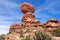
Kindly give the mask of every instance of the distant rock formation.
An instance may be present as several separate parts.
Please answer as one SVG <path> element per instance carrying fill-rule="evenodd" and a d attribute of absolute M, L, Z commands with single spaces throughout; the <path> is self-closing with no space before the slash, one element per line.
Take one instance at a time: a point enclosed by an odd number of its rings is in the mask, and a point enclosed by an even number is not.
<path fill-rule="evenodd" d="M 35 25 L 40 25 L 41 24 L 40 21 L 35 20 L 35 15 L 33 15 L 34 11 L 34 7 L 30 4 L 25 2 L 21 5 L 21 11 L 25 14 L 22 18 L 22 24 L 23 26 L 27 26 L 30 25 L 28 26 Z"/>
<path fill-rule="evenodd" d="M 52 19 L 46 22 L 48 23 L 45 23 L 45 27 L 47 28 L 50 27 L 54 28 L 58 28 L 59 24 L 59 21 L 55 18 Z"/>
<path fill-rule="evenodd" d="M 58 25 L 60 25 L 58 20 L 55 18 L 50 19 L 52 20 L 46 21 L 48 22 L 44 24 L 44 27 L 47 28 L 48 31 L 53 31 L 57 28 L 60 28 L 60 26 Z"/>

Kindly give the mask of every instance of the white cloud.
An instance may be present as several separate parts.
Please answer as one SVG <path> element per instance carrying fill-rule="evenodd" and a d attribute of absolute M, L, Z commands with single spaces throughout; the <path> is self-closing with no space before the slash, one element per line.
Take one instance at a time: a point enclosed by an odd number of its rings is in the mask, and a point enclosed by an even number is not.
<path fill-rule="evenodd" d="M 20 5 L 19 5 L 16 3 L 10 2 L 12 1 L 4 0 L 0 0 L 0 14 L 4 14 L 11 15 L 15 15 L 15 16 L 19 14 L 20 13 L 16 10 L 19 10 Z"/>
<path fill-rule="evenodd" d="M 54 7 L 56 8 L 56 5 L 58 8 L 60 4 L 57 3 L 60 3 L 59 1 L 55 0 L 47 0 L 44 5 L 40 6 L 42 7 L 38 6 L 40 7 L 36 10 L 35 14 L 38 19 L 38 17 L 45 18 L 49 18 L 50 16 L 46 13 L 58 14 L 60 13 L 60 11 L 55 10 Z M 39 14 L 38 15 L 38 13 L 39 13 Z"/>
<path fill-rule="evenodd" d="M 9 31 L 10 25 L 6 25 L 2 24 L 1 26 L 0 24 L 0 34 L 7 34 Z"/>

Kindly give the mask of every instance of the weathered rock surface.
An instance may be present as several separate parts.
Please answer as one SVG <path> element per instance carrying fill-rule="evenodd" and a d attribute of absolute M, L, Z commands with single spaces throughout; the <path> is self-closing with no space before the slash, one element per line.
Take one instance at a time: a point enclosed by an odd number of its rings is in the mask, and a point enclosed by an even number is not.
<path fill-rule="evenodd" d="M 20 28 L 21 28 L 20 24 L 14 23 L 16 24 L 12 24 L 10 27 L 9 33 L 11 33 L 15 31 L 15 32 L 19 33 L 20 32 Z"/>
<path fill-rule="evenodd" d="M 47 28 L 47 31 L 52 32 L 57 28 L 60 28 L 60 26 L 58 25 L 60 25 L 58 20 L 55 18 L 50 19 L 52 20 L 46 21 L 48 22 L 44 24 L 45 28 Z"/>
<path fill-rule="evenodd" d="M 54 18 L 50 20 L 46 23 L 45 24 L 46 28 L 47 27 L 57 28 L 59 25 L 59 23 L 57 19 Z"/>
<path fill-rule="evenodd" d="M 25 15 L 26 13 L 27 12 L 32 12 L 33 13 L 34 12 L 34 8 L 31 4 L 24 2 L 21 6 L 20 8 Z"/>
<path fill-rule="evenodd" d="M 5 40 L 20 40 L 20 34 L 16 33 L 17 32 L 13 32 L 9 34 L 8 33 L 5 37 Z"/>

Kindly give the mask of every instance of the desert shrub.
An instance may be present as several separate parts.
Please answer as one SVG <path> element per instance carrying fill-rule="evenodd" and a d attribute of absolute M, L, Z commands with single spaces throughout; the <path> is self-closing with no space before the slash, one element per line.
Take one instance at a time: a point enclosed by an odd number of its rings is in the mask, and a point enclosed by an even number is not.
<path fill-rule="evenodd" d="M 20 37 L 24 38 L 22 37 L 24 37 L 23 34 L 22 30 L 20 30 Z"/>
<path fill-rule="evenodd" d="M 36 36 L 35 40 L 52 40 L 51 37 L 47 36 L 49 35 L 44 34 L 39 31 L 38 30 L 35 34 Z"/>
<path fill-rule="evenodd" d="M 26 36 L 25 40 L 33 40 L 30 38 L 30 34 L 29 36 Z"/>
<path fill-rule="evenodd" d="M 12 32 L 16 32 L 16 28 L 15 30 L 14 28 Z"/>
<path fill-rule="evenodd" d="M 55 32 L 52 32 L 53 36 L 55 36 L 60 37 L 60 28 L 58 28 L 53 31 Z"/>
<path fill-rule="evenodd" d="M 27 31 L 26 32 L 30 33 L 31 31 L 31 30 L 27 28 Z"/>
<path fill-rule="evenodd" d="M 4 35 L 0 35 L 0 40 L 5 40 L 5 39 Z"/>
<path fill-rule="evenodd" d="M 30 36 L 31 35 L 27 36 L 23 39 L 21 40 L 32 40 Z"/>

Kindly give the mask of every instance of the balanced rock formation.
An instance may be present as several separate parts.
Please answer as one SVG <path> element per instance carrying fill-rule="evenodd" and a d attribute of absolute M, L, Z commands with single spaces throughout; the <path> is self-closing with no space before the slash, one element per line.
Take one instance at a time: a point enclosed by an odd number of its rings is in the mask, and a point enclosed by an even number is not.
<path fill-rule="evenodd" d="M 9 33 L 15 32 L 19 33 L 20 32 L 20 28 L 21 28 L 20 24 L 12 24 L 10 27 Z"/>
<path fill-rule="evenodd" d="M 34 7 L 30 4 L 25 2 L 21 5 L 21 11 L 25 14 L 22 18 L 22 25 L 25 26 L 23 25 L 27 26 L 31 25 L 29 26 L 34 25 L 40 25 L 40 21 L 35 20 L 35 15 L 33 15 L 34 11 Z"/>

